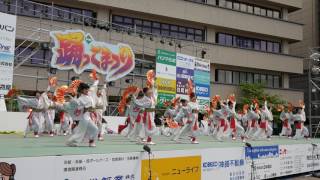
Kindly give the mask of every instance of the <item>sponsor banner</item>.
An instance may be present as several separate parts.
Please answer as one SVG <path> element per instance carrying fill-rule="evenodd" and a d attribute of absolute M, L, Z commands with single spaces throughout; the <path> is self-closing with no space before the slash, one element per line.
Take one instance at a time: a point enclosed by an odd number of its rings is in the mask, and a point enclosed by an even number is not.
<path fill-rule="evenodd" d="M 53 55 L 51 61 L 51 66 L 58 69 L 62 70 L 66 70 L 73 69 L 77 74 L 81 74 L 84 71 L 90 69 L 94 69 L 98 72 L 105 75 L 107 81 L 113 81 L 123 77 L 128 74 L 134 69 L 135 65 L 135 56 L 130 46 L 125 44 L 120 43 L 116 45 L 95 41 L 91 34 L 84 32 L 80 30 L 68 30 L 64 31 L 53 31 L 49 33 L 54 42 L 54 46 L 52 49 Z"/>
<path fill-rule="evenodd" d="M 195 91 L 197 96 L 199 97 L 203 97 L 210 98 L 210 85 L 204 84 L 195 84 Z"/>
<path fill-rule="evenodd" d="M 205 59 L 197 58 L 195 58 L 195 68 L 196 70 L 209 71 L 210 73 L 210 61 Z"/>
<path fill-rule="evenodd" d="M 182 79 L 186 79 L 186 80 L 190 79 L 193 80 L 194 76 L 194 70 L 190 69 L 183 68 L 179 67 L 176 67 L 176 78 L 179 79 L 177 78 Z"/>
<path fill-rule="evenodd" d="M 0 95 L 6 95 L 11 88 L 12 88 L 13 78 L 14 53 L 15 49 L 16 24 L 16 16 L 3 13 L 0 12 L 0 75 L 1 73 L 0 82 Z"/>
<path fill-rule="evenodd" d="M 210 72 L 206 71 L 196 70 L 194 72 L 194 81 L 200 84 L 210 84 Z"/>
<path fill-rule="evenodd" d="M 195 57 L 190 56 L 188 55 L 177 53 L 176 60 L 176 66 L 182 68 L 194 70 L 195 66 Z"/>
<path fill-rule="evenodd" d="M 163 78 L 158 77 L 156 80 L 157 88 L 158 92 L 160 93 L 164 93 L 175 94 L 176 90 L 176 80 L 174 80 Z"/>
<path fill-rule="evenodd" d="M 177 96 L 182 95 L 187 95 L 188 91 L 187 85 L 188 81 L 188 79 L 185 79 L 177 78 L 176 84 L 177 88 L 176 86 L 176 92 Z"/>
<path fill-rule="evenodd" d="M 141 153 L 115 153 L 113 154 L 95 154 L 85 155 L 63 156 L 26 157 L 24 158 L 8 158 L 0 159 L 0 163 L 4 164 L 5 163 L 9 165 L 6 170 L 15 166 L 16 172 L 13 179 L 51 180 L 55 180 L 59 179 L 64 180 L 113 180 L 117 179 L 130 180 L 140 180 L 141 162 Z M 5 166 L 0 166 L 1 169 Z"/>
<path fill-rule="evenodd" d="M 183 157 L 164 158 L 156 159 L 152 159 L 152 164 L 151 168 L 152 172 L 152 179 L 175 180 L 182 180 L 189 179 L 200 180 L 201 178 L 201 156 L 187 156 Z M 141 179 L 144 180 L 148 180 L 149 178 L 149 161 L 147 160 L 143 160 L 141 164 Z"/>
<path fill-rule="evenodd" d="M 202 150 L 202 179 L 204 180 L 209 179 L 213 179 L 212 177 L 214 177 L 214 179 L 219 179 L 224 180 L 224 179 L 233 180 L 242 180 L 249 179 L 246 173 L 246 162 L 244 156 L 244 148 L 238 147 L 234 148 L 224 148 L 206 149 Z"/>
<path fill-rule="evenodd" d="M 280 155 L 279 154 L 280 164 L 280 176 L 290 175 L 299 173 L 303 173 L 315 170 L 315 171 L 320 170 L 320 147 L 313 146 L 310 144 L 307 144 L 303 145 L 279 145 L 279 149 Z"/>
<path fill-rule="evenodd" d="M 157 100 L 158 104 L 156 105 L 160 108 L 164 107 L 164 103 L 168 101 L 171 101 L 174 97 L 175 99 L 175 94 L 162 93 L 158 93 Z"/>
<path fill-rule="evenodd" d="M 279 157 L 279 147 L 278 145 L 274 145 L 272 146 L 258 146 L 250 148 L 248 147 L 245 148 L 245 153 L 246 163 L 248 167 L 248 177 L 251 177 L 251 170 L 252 172 L 251 166 L 253 162 L 255 170 L 254 179 L 268 179 L 273 178 L 279 176 L 280 173 L 279 168 L 280 170 Z"/>
<path fill-rule="evenodd" d="M 165 64 L 157 63 L 156 66 L 156 77 L 159 77 L 169 79 L 176 80 L 176 67 L 174 66 L 169 65 Z"/>
<path fill-rule="evenodd" d="M 172 52 L 160 49 L 157 49 L 156 52 L 156 62 L 158 63 L 170 65 L 172 66 L 176 66 L 176 53 L 174 52 Z"/>

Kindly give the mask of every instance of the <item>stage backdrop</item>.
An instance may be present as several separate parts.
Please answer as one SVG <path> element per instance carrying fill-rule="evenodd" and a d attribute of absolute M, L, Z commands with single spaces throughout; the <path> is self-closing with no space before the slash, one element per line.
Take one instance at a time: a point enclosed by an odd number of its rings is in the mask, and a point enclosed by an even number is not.
<path fill-rule="evenodd" d="M 198 100 L 201 105 L 209 105 L 210 99 L 210 61 L 208 60 L 174 52 L 172 52 L 160 49 L 156 49 L 156 82 L 158 90 L 158 107 L 163 107 L 163 103 L 172 99 L 177 96 L 183 97 L 188 99 L 188 86 L 187 88 L 188 79 L 192 80 L 195 88 L 195 92 L 197 96 Z"/>
<path fill-rule="evenodd" d="M 0 95 L 6 95 L 11 88 L 12 88 L 13 76 L 14 56 L 15 46 L 16 24 L 16 16 L 3 13 L 0 12 L 0 75 L 1 73 L 0 80 Z"/>
<path fill-rule="evenodd" d="M 80 30 L 69 30 L 65 31 L 53 31 L 49 33 L 54 42 L 54 47 L 52 48 L 53 54 L 51 62 L 51 66 L 58 69 L 62 70 L 66 70 L 73 69 L 77 74 L 81 74 L 85 70 L 95 69 L 99 73 L 106 75 L 106 81 L 113 81 L 123 77 L 128 74 L 134 69 L 135 65 L 135 57 L 133 51 L 129 45 L 124 44 L 120 43 L 116 45 L 95 41 L 91 35 Z"/>

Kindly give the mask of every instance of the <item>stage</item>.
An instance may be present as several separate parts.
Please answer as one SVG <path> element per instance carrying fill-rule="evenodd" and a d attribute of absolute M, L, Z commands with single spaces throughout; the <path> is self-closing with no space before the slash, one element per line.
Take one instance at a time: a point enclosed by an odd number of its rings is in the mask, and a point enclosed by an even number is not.
<path fill-rule="evenodd" d="M 105 135 L 105 141 L 96 141 L 97 147 L 95 148 L 89 148 L 86 143 L 85 143 L 78 147 L 67 147 L 65 144 L 65 140 L 69 137 L 61 136 L 50 137 L 46 135 L 39 138 L 34 138 L 30 133 L 26 139 L 21 135 L 0 135 L 0 144 L 5 146 L 7 148 L 0 148 L 0 158 L 34 157 L 43 156 L 79 155 L 94 154 L 124 153 L 134 152 L 138 152 L 142 151 L 142 145 L 139 145 L 134 142 L 130 142 L 127 138 L 119 135 Z M 202 136 L 198 138 L 199 144 L 190 144 L 188 140 L 181 140 L 184 143 L 178 144 L 170 140 L 170 137 L 156 136 L 153 141 L 158 144 L 151 146 L 153 151 L 164 151 L 187 150 L 199 149 L 218 148 L 244 147 L 244 143 L 239 140 L 234 141 L 230 140 L 226 140 L 225 142 L 220 142 L 209 136 Z M 273 137 L 271 141 L 265 141 L 261 140 L 255 141 L 247 141 L 254 146 L 283 145 L 305 144 L 309 144 L 313 143 L 320 144 L 320 139 L 312 139 L 308 141 L 304 139 L 300 140 L 294 140 L 285 138 Z"/>
<path fill-rule="evenodd" d="M 320 170 L 320 139 L 302 140 L 294 140 L 285 138 L 273 137 L 271 141 L 249 141 L 253 149 L 248 148 L 239 140 L 235 141 L 229 140 L 225 142 L 219 142 L 208 136 L 203 136 L 199 137 L 200 144 L 190 144 L 187 139 L 182 140 L 183 144 L 177 144 L 171 141 L 169 137 L 160 136 L 153 139 L 157 144 L 151 147 L 152 152 L 151 159 L 152 174 L 153 179 L 168 180 L 182 180 L 186 179 L 195 180 L 205 180 L 214 178 L 217 179 L 227 179 L 231 180 L 242 179 L 250 179 L 251 175 L 251 158 L 253 158 L 255 166 L 255 171 L 254 175 L 256 179 L 263 179 L 289 175 L 310 172 L 314 170 Z M 78 147 L 69 147 L 65 146 L 65 141 L 67 137 L 62 136 L 50 137 L 46 136 L 38 138 L 30 137 L 25 138 L 21 135 L 0 135 L 0 162 L 12 163 L 16 165 L 16 172 L 15 179 L 50 180 L 62 179 L 63 180 L 114 180 L 138 179 L 147 180 L 149 172 L 148 153 L 142 151 L 143 145 L 139 145 L 119 135 L 106 135 L 104 142 L 97 142 L 97 148 L 91 148 L 84 144 Z M 316 143 L 318 147 L 311 145 Z"/>

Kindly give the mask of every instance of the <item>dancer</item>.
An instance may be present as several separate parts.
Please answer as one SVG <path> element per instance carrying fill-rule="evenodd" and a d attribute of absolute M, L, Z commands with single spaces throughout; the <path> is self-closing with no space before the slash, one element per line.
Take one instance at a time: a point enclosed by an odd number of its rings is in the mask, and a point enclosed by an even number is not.
<path fill-rule="evenodd" d="M 280 134 L 278 135 L 281 136 L 288 136 L 286 137 L 291 138 L 292 130 L 290 123 L 291 119 L 290 112 L 291 112 L 290 110 L 292 106 L 289 102 L 288 107 L 289 108 L 285 108 L 283 105 L 279 105 L 278 107 L 278 111 L 281 112 L 280 117 L 279 117 L 282 122 L 282 129 Z"/>
<path fill-rule="evenodd" d="M 71 116 L 66 110 L 62 109 L 60 109 L 59 117 L 60 119 L 60 133 L 61 131 L 64 136 L 65 136 L 69 134 L 71 134 L 71 126 L 73 123 L 72 117 Z M 72 98 L 72 96 L 70 95 L 66 95 L 64 96 L 65 102 L 69 103 Z"/>
<path fill-rule="evenodd" d="M 134 121 L 133 129 L 132 130 L 130 134 L 129 132 L 128 138 L 132 140 L 130 141 L 137 141 L 138 144 L 143 144 L 143 139 L 144 141 L 145 135 L 144 124 L 142 120 L 144 113 L 144 108 L 146 105 L 146 98 L 142 90 L 137 89 L 137 95 L 133 95 L 132 97 L 132 101 L 130 105 L 131 110 L 132 109 L 129 113 L 130 119 L 130 121 Z"/>
<path fill-rule="evenodd" d="M 73 112 L 74 119 L 78 119 L 79 120 L 79 124 L 78 125 L 74 130 L 74 132 L 72 136 L 68 139 L 66 144 L 69 146 L 76 146 L 87 138 L 89 139 L 89 147 L 94 147 L 96 146 L 95 141 L 96 136 L 97 138 L 98 132 L 98 128 L 95 123 L 96 123 L 95 106 L 96 102 L 95 101 L 95 96 L 97 92 L 97 87 L 99 82 L 97 79 L 91 87 L 84 83 L 80 83 L 78 89 L 79 98 L 75 98 L 70 101 L 70 102 L 65 104 L 67 110 L 68 109 L 72 111 L 70 112 Z M 77 109 L 73 110 L 74 106 Z"/>
<path fill-rule="evenodd" d="M 309 133 L 308 129 L 304 126 L 304 122 L 306 121 L 305 108 L 304 102 L 300 101 L 300 107 L 296 107 L 294 115 L 292 112 L 291 115 L 292 119 L 295 121 L 295 125 L 296 129 L 295 136 L 293 138 L 297 140 L 303 138 L 309 139 Z"/>
<path fill-rule="evenodd" d="M 161 131 L 165 136 L 169 136 L 174 135 L 177 133 L 180 127 L 181 125 L 182 127 L 183 122 L 178 122 L 174 121 L 174 119 L 177 115 L 180 109 L 180 101 L 180 97 L 178 97 L 171 100 L 172 101 L 165 102 L 165 106 L 167 107 L 165 112 L 164 115 L 165 120 L 162 123 L 162 127 Z M 164 125 L 166 123 L 168 127 L 165 128 Z M 177 105 L 178 103 L 179 105 Z"/>
<path fill-rule="evenodd" d="M 103 126 L 102 122 L 103 116 L 103 114 L 106 110 L 106 108 L 108 105 L 106 93 L 106 84 L 104 84 L 103 87 L 97 90 L 96 99 L 96 106 L 97 124 L 99 132 L 98 135 L 98 139 L 99 141 L 103 141 L 104 140 L 102 132 Z"/>
<path fill-rule="evenodd" d="M 245 142 L 245 138 L 244 134 L 245 130 L 244 129 L 239 122 L 240 120 L 241 122 L 241 116 L 239 116 L 235 109 L 236 103 L 234 95 L 233 95 L 229 97 L 228 106 L 228 116 L 230 120 L 230 127 L 232 131 L 232 140 L 236 140 L 238 133 L 240 136 L 242 141 Z"/>
<path fill-rule="evenodd" d="M 187 133 L 191 133 L 191 143 L 194 144 L 199 144 L 199 143 L 196 139 L 199 130 L 198 121 L 199 105 L 197 101 L 196 94 L 195 96 L 193 85 L 191 80 L 189 78 L 188 83 L 188 92 L 190 100 L 190 102 L 186 102 L 188 101 L 184 99 L 181 100 L 182 106 L 182 107 L 175 120 L 180 121 L 182 121 L 182 118 L 186 118 L 187 120 L 185 124 L 173 138 L 172 140 L 179 143 L 178 139 L 183 135 Z"/>
<path fill-rule="evenodd" d="M 47 90 L 47 91 L 44 92 L 42 96 L 43 96 L 44 102 L 44 112 L 45 126 L 44 131 L 49 133 L 49 134 L 52 138 L 54 135 L 54 127 L 55 111 L 55 104 L 53 100 L 53 93 L 49 91 L 50 89 L 50 85 Z"/>
<path fill-rule="evenodd" d="M 136 90 L 139 89 L 135 86 L 130 86 L 125 89 L 121 99 L 119 103 L 118 109 L 119 115 L 126 117 L 126 121 L 124 126 L 122 126 L 123 130 L 119 129 L 119 133 L 120 131 L 125 137 L 129 137 L 130 133 L 131 134 L 134 127 L 134 123 L 135 121 L 130 117 L 132 114 L 133 109 L 131 108 L 134 106 L 131 106 L 132 102 L 132 98 L 134 93 L 138 91 Z"/>
<path fill-rule="evenodd" d="M 259 105 L 257 100 L 253 100 L 253 104 L 251 105 L 250 106 L 250 110 L 244 116 L 244 121 L 248 122 L 247 123 L 247 127 L 246 134 L 245 132 L 247 138 L 251 138 L 258 129 L 259 124 L 258 123 L 259 118 L 260 120 L 260 115 Z"/>
<path fill-rule="evenodd" d="M 269 122 L 273 120 L 273 118 L 272 114 L 268 108 L 267 106 L 267 102 L 266 100 L 260 112 L 260 119 L 261 119 L 258 130 L 254 134 L 252 139 L 255 140 L 263 138 L 267 138 L 267 140 L 271 140 L 272 130 L 272 129 L 268 124 Z"/>
<path fill-rule="evenodd" d="M 22 104 L 29 108 L 30 108 L 30 113 L 28 116 L 28 121 L 26 129 L 24 133 L 24 137 L 26 137 L 28 132 L 31 131 L 33 131 L 35 139 L 39 137 L 39 133 L 42 128 L 42 124 L 44 120 L 43 114 L 44 108 L 44 102 L 43 98 L 40 93 L 41 92 L 36 92 L 35 97 L 36 98 L 24 98 L 20 96 L 17 97 L 19 104 L 22 105 Z"/>

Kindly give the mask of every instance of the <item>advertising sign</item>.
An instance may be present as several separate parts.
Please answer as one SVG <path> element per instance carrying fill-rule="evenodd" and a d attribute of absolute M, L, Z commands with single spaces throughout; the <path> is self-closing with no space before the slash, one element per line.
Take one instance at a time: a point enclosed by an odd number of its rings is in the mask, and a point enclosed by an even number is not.
<path fill-rule="evenodd" d="M 152 179 L 167 180 L 184 180 L 189 179 L 200 180 L 201 178 L 201 156 L 189 156 L 185 157 L 176 157 L 170 158 L 152 159 L 152 164 L 151 168 L 152 172 Z M 148 180 L 149 178 L 149 161 L 147 160 L 142 160 L 141 169 L 141 179 L 144 180 Z"/>
<path fill-rule="evenodd" d="M 11 88 L 12 88 L 13 78 L 14 56 L 15 47 L 16 25 L 16 16 L 3 13 L 0 12 L 0 75 L 1 73 L 0 80 L 0 95 L 6 95 Z"/>
<path fill-rule="evenodd" d="M 69 30 L 65 31 L 54 31 L 50 32 L 50 36 L 54 41 L 54 46 L 52 49 L 53 54 L 51 62 L 51 66 L 58 69 L 65 70 L 73 69 L 77 74 L 79 74 L 86 70 L 90 69 L 94 69 L 98 72 L 105 75 L 107 81 L 113 81 L 123 77 L 128 74 L 134 69 L 135 65 L 135 56 L 130 46 L 125 44 L 120 43 L 116 45 L 95 41 L 91 35 L 80 30 Z"/>

